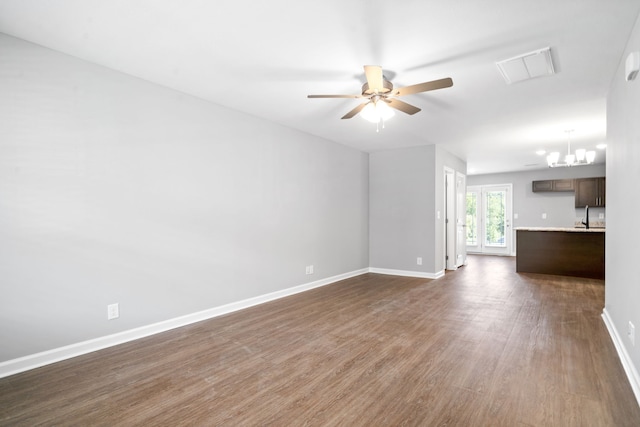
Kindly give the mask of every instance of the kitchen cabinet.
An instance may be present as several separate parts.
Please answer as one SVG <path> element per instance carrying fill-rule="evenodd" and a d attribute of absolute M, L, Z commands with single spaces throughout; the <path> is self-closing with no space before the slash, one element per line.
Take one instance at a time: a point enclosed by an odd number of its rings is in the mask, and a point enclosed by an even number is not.
<path fill-rule="evenodd" d="M 574 191 L 574 179 L 559 179 L 557 180 L 548 180 L 532 181 L 532 192 L 553 192 L 570 191 Z"/>
<path fill-rule="evenodd" d="M 587 206 L 594 207 L 605 207 L 606 197 L 606 177 L 597 177 L 595 178 L 583 178 L 575 179 L 575 207 L 579 208 Z"/>
<path fill-rule="evenodd" d="M 517 241 L 516 270 L 518 272 L 559 275 L 599 279 L 603 280 L 605 276 L 605 229 L 584 229 L 531 227 L 533 228 L 518 228 L 516 237 Z"/>

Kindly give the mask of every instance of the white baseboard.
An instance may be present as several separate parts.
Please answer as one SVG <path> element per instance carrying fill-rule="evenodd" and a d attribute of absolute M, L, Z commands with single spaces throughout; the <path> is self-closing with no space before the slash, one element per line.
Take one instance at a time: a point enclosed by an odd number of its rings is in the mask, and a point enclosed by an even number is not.
<path fill-rule="evenodd" d="M 243 309 L 333 283 L 342 280 L 368 273 L 369 269 L 365 268 L 312 282 L 275 292 L 255 297 L 194 313 L 160 322 L 106 336 L 93 339 L 7 361 L 0 363 L 0 378 L 8 376 L 92 352 L 152 335 Z"/>
<path fill-rule="evenodd" d="M 640 406 L 640 376 L 630 357 L 616 328 L 605 307 L 603 310 L 602 317 L 616 349 L 635 396 L 638 403 Z"/>
<path fill-rule="evenodd" d="M 444 271 L 442 270 L 436 273 L 430 273 L 413 271 L 399 270 L 391 269 L 373 268 L 369 268 L 369 272 L 373 273 L 391 275 L 399 276 L 412 277 L 432 279 L 436 279 L 444 276 Z"/>

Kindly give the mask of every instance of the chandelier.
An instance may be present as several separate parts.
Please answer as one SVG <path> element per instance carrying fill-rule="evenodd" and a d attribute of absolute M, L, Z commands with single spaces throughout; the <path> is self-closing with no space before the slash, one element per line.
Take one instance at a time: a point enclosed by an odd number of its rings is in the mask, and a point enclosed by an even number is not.
<path fill-rule="evenodd" d="M 567 130 L 567 144 L 568 146 L 567 153 L 562 161 L 560 161 L 560 152 L 552 152 L 547 157 L 547 162 L 549 167 L 565 167 L 578 166 L 592 164 L 595 160 L 596 151 L 587 151 L 584 149 L 579 149 L 575 150 L 575 154 L 571 154 L 571 148 L 570 135 L 573 130 Z"/>

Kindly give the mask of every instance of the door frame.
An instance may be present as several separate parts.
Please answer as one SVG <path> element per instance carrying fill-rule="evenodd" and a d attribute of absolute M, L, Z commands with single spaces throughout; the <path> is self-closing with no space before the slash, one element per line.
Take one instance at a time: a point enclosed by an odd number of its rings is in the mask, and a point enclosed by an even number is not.
<path fill-rule="evenodd" d="M 443 166 L 444 196 L 444 215 L 443 236 L 444 248 L 443 252 L 444 264 L 446 270 L 455 270 L 463 265 L 466 265 L 466 197 L 466 175 L 449 167 Z"/>
<path fill-rule="evenodd" d="M 446 270 L 455 270 L 457 269 L 455 261 L 456 245 L 455 234 L 455 171 L 451 168 L 444 166 L 444 197 L 445 195 L 444 212 L 444 265 Z"/>

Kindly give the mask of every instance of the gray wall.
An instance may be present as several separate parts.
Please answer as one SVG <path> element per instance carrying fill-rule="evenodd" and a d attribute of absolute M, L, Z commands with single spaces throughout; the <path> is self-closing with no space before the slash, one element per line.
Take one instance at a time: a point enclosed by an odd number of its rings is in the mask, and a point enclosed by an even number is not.
<path fill-rule="evenodd" d="M 606 280 L 605 303 L 606 309 L 634 366 L 637 376 L 640 369 L 640 281 L 638 270 L 640 231 L 638 220 L 640 213 L 640 138 L 640 76 L 630 83 L 624 80 L 624 68 L 627 55 L 632 51 L 640 51 L 640 17 L 633 30 L 609 92 L 607 108 L 608 112 L 607 125 L 608 144 L 607 151 L 607 212 L 608 218 L 606 240 Z M 636 342 L 634 347 L 627 338 L 627 326 L 629 321 L 633 322 L 636 328 Z"/>
<path fill-rule="evenodd" d="M 444 170 L 445 166 L 455 171 L 466 175 L 467 166 L 465 162 L 450 153 L 440 146 L 436 146 L 435 172 L 435 207 L 436 217 L 433 223 L 434 242 L 435 241 L 433 254 L 434 258 L 435 272 L 443 271 L 446 267 L 445 254 L 445 201 Z M 436 216 L 440 211 L 440 219 Z M 450 217 L 455 218 L 454 213 Z"/>
<path fill-rule="evenodd" d="M 533 193 L 532 188 L 532 181 L 537 180 L 592 177 L 606 176 L 605 165 L 601 164 L 568 168 L 559 168 L 536 170 L 525 172 L 477 175 L 467 177 L 467 186 L 513 183 L 513 214 L 518 214 L 518 218 L 513 220 L 514 227 L 573 227 L 576 220 L 584 217 L 584 208 L 575 209 L 575 192 L 545 192 Z M 598 219 L 600 213 L 605 214 L 606 208 L 590 208 L 590 222 L 597 221 L 606 221 L 606 217 L 602 220 Z M 542 219 L 542 213 L 547 213 L 547 219 Z M 609 203 L 609 194 L 607 194 L 607 203 Z"/>
<path fill-rule="evenodd" d="M 0 34 L 0 211 L 0 362 L 145 325 L 368 267 L 368 155 L 191 97 Z M 106 306 L 119 301 L 121 317 L 114 321 L 106 321 Z M 315 275 L 305 276 L 305 265 L 315 265 Z"/>
<path fill-rule="evenodd" d="M 435 159 L 435 145 L 375 152 L 370 154 L 370 267 L 379 268 L 432 273 L 434 271 L 433 258 L 433 243 L 432 226 L 435 217 L 433 208 L 435 177 L 433 171 L 433 166 Z M 423 266 L 416 265 L 416 257 L 423 257 Z"/>
<path fill-rule="evenodd" d="M 441 272 L 444 268 L 444 165 L 448 166 L 455 170 L 466 173 L 466 164 L 440 147 L 433 145 L 375 152 L 370 154 L 370 267 L 377 268 L 435 274 Z M 423 257 L 423 264 L 418 266 L 416 262 L 417 257 Z M 440 219 L 437 219 L 437 211 L 441 212 Z"/>

